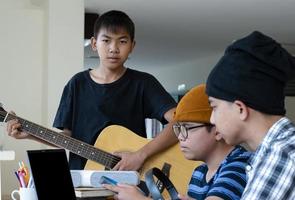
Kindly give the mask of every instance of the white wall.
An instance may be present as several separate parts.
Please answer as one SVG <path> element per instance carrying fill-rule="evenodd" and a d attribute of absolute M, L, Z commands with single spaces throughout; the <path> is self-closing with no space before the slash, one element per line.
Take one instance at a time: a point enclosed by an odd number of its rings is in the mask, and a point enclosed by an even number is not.
<path fill-rule="evenodd" d="M 210 55 L 208 55 L 197 60 L 188 62 L 181 65 L 170 67 L 163 68 L 159 67 L 159 68 L 154 67 L 151 69 L 139 69 L 148 72 L 152 74 L 160 81 L 167 91 L 173 93 L 177 92 L 178 85 L 182 84 L 186 84 L 186 89 L 188 90 L 197 85 L 203 83 L 205 83 L 208 75 L 211 70 L 217 62 L 217 60 L 221 57 L 222 53 L 217 53 Z"/>
<path fill-rule="evenodd" d="M 287 97 L 285 102 L 286 108 L 286 112 L 287 110 L 286 116 L 289 117 L 295 124 L 295 97 Z"/>
<path fill-rule="evenodd" d="M 49 0 L 48 11 L 48 51 L 44 53 L 48 55 L 48 75 L 47 79 L 48 89 L 48 95 L 46 99 L 48 100 L 48 123 L 52 124 L 58 105 L 63 88 L 67 81 L 76 73 L 83 69 L 83 54 L 84 48 L 83 44 L 84 30 L 84 0 Z"/>
<path fill-rule="evenodd" d="M 43 11 L 35 10 L 10 9 L 12 10 L 4 10 L 0 11 L 1 36 L 0 39 L 0 80 L 1 82 L 0 87 L 1 95 L 0 100 L 8 111 L 13 110 L 22 116 L 38 123 L 41 122 L 42 109 L 41 94 L 42 90 L 43 40 L 43 28 L 42 24 L 43 20 Z M 17 162 L 4 163 L 2 170 L 2 193 L 6 194 L 18 186 L 16 180 L 13 170 L 17 169 Z M 16 151 L 16 160 L 25 160 L 25 149 L 41 148 L 41 144 L 24 141 L 16 141 L 5 136 L 4 140 L 5 144 L 4 149 L 11 149 Z"/>
<path fill-rule="evenodd" d="M 54 116 L 64 84 L 73 74 L 79 71 L 83 68 L 83 45 L 84 1 L 59 0 L 41 1 L 17 0 L 3 1 L 1 0 L 0 5 L 0 70 L 0 89 L 1 93 L 0 100 L 8 111 L 13 110 L 20 116 L 47 127 L 51 127 Z M 4 149 L 15 150 L 16 154 L 16 160 L 10 162 L 4 163 L 2 170 L 2 180 L 5 180 L 5 185 L 2 181 L 2 192 L 6 196 L 14 189 L 18 187 L 16 179 L 13 171 L 17 169 L 17 162 L 21 160 L 26 160 L 26 149 L 35 149 L 46 148 L 46 146 L 36 142 L 15 140 L 7 136 L 3 129 L 6 127 L 0 127 L 0 133 L 5 134 L 4 141 Z"/>

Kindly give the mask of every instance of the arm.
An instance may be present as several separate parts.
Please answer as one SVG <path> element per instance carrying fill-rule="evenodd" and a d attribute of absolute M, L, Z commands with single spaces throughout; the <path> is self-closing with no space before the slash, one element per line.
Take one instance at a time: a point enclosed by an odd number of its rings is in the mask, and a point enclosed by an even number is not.
<path fill-rule="evenodd" d="M 112 191 L 118 194 L 114 195 L 114 198 L 120 200 L 152 200 L 152 199 L 147 197 L 142 194 L 136 186 L 129 185 L 123 184 L 119 184 L 116 186 L 114 186 L 107 184 L 102 185 L 107 189 Z"/>
<path fill-rule="evenodd" d="M 174 144 L 176 144 L 178 141 L 173 131 L 172 126 L 174 123 L 173 121 L 172 123 L 173 114 L 175 110 L 175 107 L 167 112 L 166 112 L 164 116 L 167 121 L 169 122 L 163 130 L 159 133 L 158 133 L 157 137 L 152 140 L 138 151 L 142 154 L 144 158 L 147 158 L 166 149 Z"/>
<path fill-rule="evenodd" d="M 194 200 L 194 199 L 186 195 L 178 194 L 178 198 L 181 200 Z"/>
<path fill-rule="evenodd" d="M 114 170 L 138 170 L 143 164 L 147 158 L 166 149 L 174 144 L 178 142 L 178 140 L 173 132 L 172 126 L 173 124 L 172 120 L 175 109 L 176 108 L 173 108 L 168 111 L 164 114 L 165 119 L 169 122 L 163 130 L 159 133 L 157 137 L 152 140 L 147 144 L 137 151 L 136 152 L 122 153 L 115 153 L 115 155 L 117 155 L 121 157 L 122 158 L 120 162 L 114 167 Z"/>

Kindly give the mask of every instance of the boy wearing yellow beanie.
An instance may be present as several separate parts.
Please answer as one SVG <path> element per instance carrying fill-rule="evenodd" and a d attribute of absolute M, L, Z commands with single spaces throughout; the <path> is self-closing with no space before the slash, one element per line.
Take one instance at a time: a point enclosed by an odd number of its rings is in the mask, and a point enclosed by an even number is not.
<path fill-rule="evenodd" d="M 226 144 L 215 128 L 210 122 L 210 118 L 212 110 L 208 102 L 208 97 L 205 92 L 205 85 L 203 84 L 192 89 L 182 98 L 177 107 L 174 117 L 175 124 L 173 126 L 174 133 L 179 139 L 181 150 L 187 159 L 192 160 L 204 161 L 204 163 L 196 168 L 189 183 L 188 196 L 178 195 L 182 199 L 188 199 L 192 198 L 200 200 L 205 199 L 240 199 L 242 193 L 246 184 L 246 177 L 245 168 L 250 155 L 246 150 L 239 146 L 235 147 Z M 106 188 L 117 192 L 116 198 L 120 200 L 142 199 L 150 199 L 141 194 L 136 187 L 128 185 L 111 186 L 107 184 Z"/>

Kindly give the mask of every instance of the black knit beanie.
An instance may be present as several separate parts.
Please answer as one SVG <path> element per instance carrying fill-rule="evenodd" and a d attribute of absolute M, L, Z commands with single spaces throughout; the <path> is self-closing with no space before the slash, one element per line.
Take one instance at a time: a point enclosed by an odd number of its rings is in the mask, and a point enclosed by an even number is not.
<path fill-rule="evenodd" d="M 264 113 L 276 115 L 285 115 L 284 96 L 284 88 L 287 81 L 295 76 L 295 58 L 290 55 L 281 45 L 271 38 L 257 31 L 256 31 L 245 37 L 236 41 L 227 48 L 224 55 L 212 70 L 207 80 L 206 91 L 208 95 L 216 98 L 232 102 L 236 100 L 240 100 L 250 107 Z"/>

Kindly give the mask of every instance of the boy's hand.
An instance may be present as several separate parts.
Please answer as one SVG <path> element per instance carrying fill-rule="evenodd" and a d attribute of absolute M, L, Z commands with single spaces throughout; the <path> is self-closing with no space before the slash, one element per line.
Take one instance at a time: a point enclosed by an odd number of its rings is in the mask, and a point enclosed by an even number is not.
<path fill-rule="evenodd" d="M 17 119 L 14 119 L 7 122 L 6 130 L 9 136 L 13 137 L 17 139 L 22 139 L 31 137 L 27 132 L 21 131 L 20 132 L 21 128 L 21 124 L 18 121 Z M 13 112 L 9 112 L 14 115 L 16 114 Z"/>
<path fill-rule="evenodd" d="M 103 184 L 103 187 L 116 193 L 118 193 L 114 195 L 115 200 L 116 199 L 121 200 L 150 200 L 150 198 L 144 196 L 136 186 L 129 185 L 125 184 L 119 184 L 116 186 L 111 185 L 107 184 Z"/>
<path fill-rule="evenodd" d="M 180 194 L 178 194 L 178 198 L 181 200 L 194 200 L 194 199 L 188 196 Z"/>
<path fill-rule="evenodd" d="M 146 158 L 140 151 L 135 151 L 137 152 L 115 152 L 114 155 L 115 155 L 121 158 L 121 159 L 113 169 L 113 170 L 117 170 L 134 171 L 139 170 L 143 164 Z"/>

